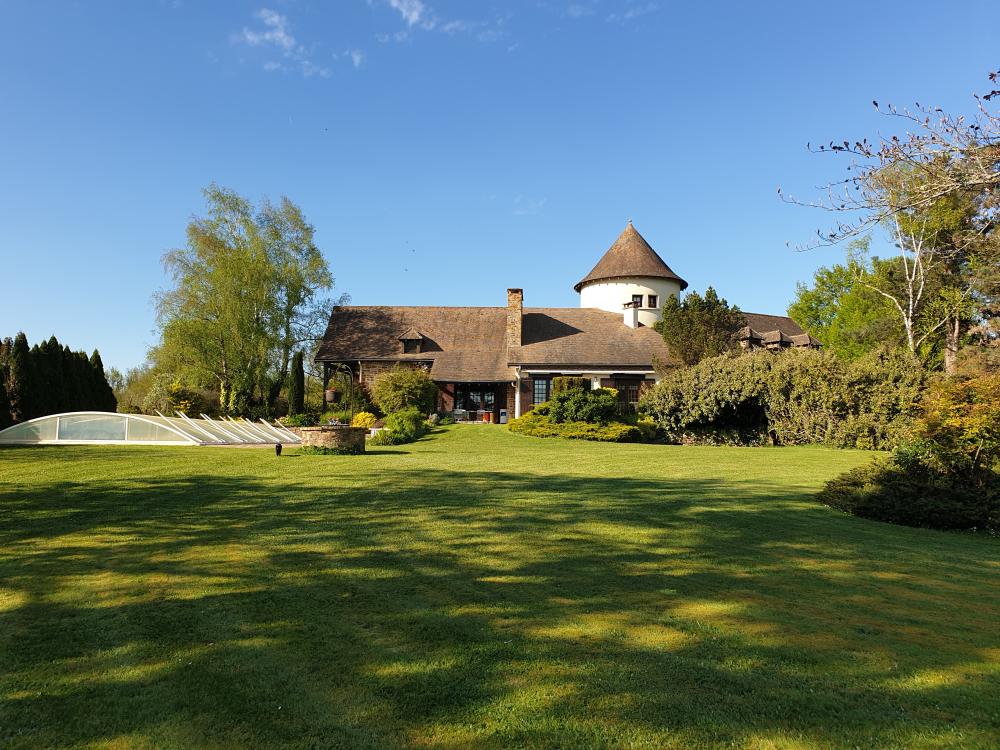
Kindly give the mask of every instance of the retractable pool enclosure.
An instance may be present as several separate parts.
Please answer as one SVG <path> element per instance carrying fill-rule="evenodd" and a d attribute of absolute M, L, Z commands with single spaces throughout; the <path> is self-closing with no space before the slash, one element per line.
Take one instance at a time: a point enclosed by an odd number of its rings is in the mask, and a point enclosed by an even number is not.
<path fill-rule="evenodd" d="M 57 414 L 35 418 L 0 431 L 0 444 L 38 445 L 53 444 L 192 445 L 243 445 L 285 443 L 300 443 L 299 437 L 281 426 L 264 421 L 252 422 L 245 419 L 223 418 L 213 419 L 203 414 L 200 418 L 192 418 L 181 412 L 175 417 L 168 417 L 158 412 L 156 416 L 89 411 Z"/>

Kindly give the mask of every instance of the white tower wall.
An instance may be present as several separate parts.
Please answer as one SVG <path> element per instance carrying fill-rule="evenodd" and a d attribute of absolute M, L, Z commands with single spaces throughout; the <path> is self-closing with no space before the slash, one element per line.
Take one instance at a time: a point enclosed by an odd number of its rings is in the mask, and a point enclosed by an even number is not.
<path fill-rule="evenodd" d="M 674 280 L 644 277 L 627 277 L 610 280 L 591 282 L 584 285 L 580 291 L 580 306 L 584 308 L 596 308 L 619 314 L 623 314 L 624 304 L 631 302 L 633 295 L 642 294 L 643 301 L 638 313 L 639 323 L 645 326 L 651 326 L 660 321 L 662 314 L 662 306 L 668 294 L 678 298 L 681 290 L 680 283 Z M 649 295 L 657 295 L 657 303 L 655 307 L 648 307 Z"/>

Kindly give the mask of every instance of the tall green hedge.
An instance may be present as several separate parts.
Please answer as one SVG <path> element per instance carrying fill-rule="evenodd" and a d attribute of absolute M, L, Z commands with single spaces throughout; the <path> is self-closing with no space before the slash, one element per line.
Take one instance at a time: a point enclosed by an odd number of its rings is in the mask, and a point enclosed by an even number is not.
<path fill-rule="evenodd" d="M 83 352 L 75 352 L 60 344 L 54 335 L 29 349 L 26 336 L 22 331 L 12 340 L 5 340 L 3 350 L 5 363 L 0 364 L 0 371 L 4 378 L 6 405 L 0 404 L 5 413 L 0 420 L 18 423 L 49 414 L 71 411 L 116 411 L 117 404 L 113 391 L 107 381 L 99 353 L 95 350 L 90 358 Z"/>
<path fill-rule="evenodd" d="M 695 366 L 674 371 L 645 395 L 640 405 L 674 441 L 749 444 L 769 442 L 781 444 L 821 444 L 869 449 L 890 449 L 904 439 L 925 385 L 926 373 L 912 356 L 902 352 L 876 352 L 847 364 L 829 352 L 795 349 L 777 353 L 762 351 L 746 354 L 729 354 L 704 360 Z"/>

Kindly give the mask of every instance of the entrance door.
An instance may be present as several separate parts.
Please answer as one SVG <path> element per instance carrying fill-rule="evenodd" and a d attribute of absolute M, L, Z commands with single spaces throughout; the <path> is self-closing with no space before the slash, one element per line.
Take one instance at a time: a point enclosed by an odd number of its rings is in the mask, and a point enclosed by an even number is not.
<path fill-rule="evenodd" d="M 468 411 L 472 419 L 482 420 L 482 415 L 486 412 L 494 413 L 494 420 L 496 420 L 495 408 L 496 400 L 496 384 L 491 384 L 461 383 L 456 385 L 455 408 Z"/>

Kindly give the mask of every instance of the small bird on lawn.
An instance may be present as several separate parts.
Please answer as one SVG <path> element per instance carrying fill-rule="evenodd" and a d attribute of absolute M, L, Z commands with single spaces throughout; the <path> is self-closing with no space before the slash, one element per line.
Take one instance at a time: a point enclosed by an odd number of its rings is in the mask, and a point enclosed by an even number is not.
<path fill-rule="evenodd" d="M 282 444 L 280 443 L 276 443 L 275 446 L 275 454 L 276 456 L 280 456 L 282 451 Z"/>

